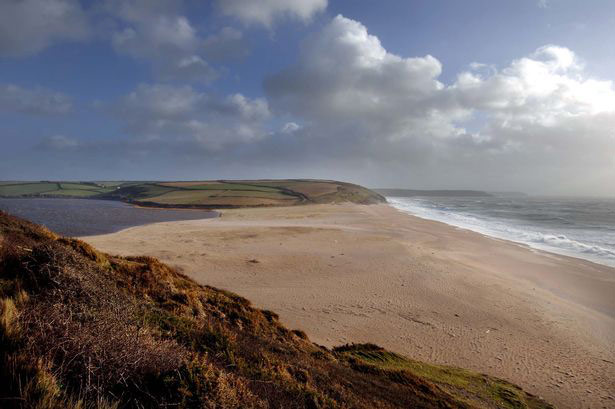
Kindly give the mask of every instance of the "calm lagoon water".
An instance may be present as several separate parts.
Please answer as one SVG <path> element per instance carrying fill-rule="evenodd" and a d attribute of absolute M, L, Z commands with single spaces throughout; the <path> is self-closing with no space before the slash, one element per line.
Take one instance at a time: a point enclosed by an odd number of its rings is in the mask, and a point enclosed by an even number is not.
<path fill-rule="evenodd" d="M 104 200 L 74 199 L 0 198 L 0 209 L 13 215 L 21 217 L 42 225 L 57 233 L 68 236 L 80 236 L 102 234 L 115 232 L 129 227 L 159 222 L 185 220 L 191 220 L 218 217 L 218 213 L 212 211 L 200 210 L 162 209 L 139 208 L 121 202 Z"/>

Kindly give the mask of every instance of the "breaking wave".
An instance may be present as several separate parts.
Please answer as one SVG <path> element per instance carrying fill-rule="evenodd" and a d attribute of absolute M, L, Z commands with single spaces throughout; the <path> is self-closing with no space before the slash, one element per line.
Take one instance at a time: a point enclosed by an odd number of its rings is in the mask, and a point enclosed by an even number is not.
<path fill-rule="evenodd" d="M 591 212 L 591 207 L 578 206 L 578 209 L 559 200 L 550 206 L 545 206 L 544 200 L 540 202 L 540 208 L 532 201 L 507 201 L 466 199 L 387 198 L 390 204 L 400 210 L 425 219 L 434 220 L 494 237 L 524 244 L 534 248 L 560 254 L 589 260 L 597 263 L 615 267 L 615 210 L 603 214 L 612 215 L 612 219 L 596 222 L 596 216 L 590 217 L 585 214 L 577 214 L 573 212 Z M 566 217 L 558 215 L 559 210 L 556 206 L 566 206 Z M 592 224 L 586 221 L 592 219 Z"/>

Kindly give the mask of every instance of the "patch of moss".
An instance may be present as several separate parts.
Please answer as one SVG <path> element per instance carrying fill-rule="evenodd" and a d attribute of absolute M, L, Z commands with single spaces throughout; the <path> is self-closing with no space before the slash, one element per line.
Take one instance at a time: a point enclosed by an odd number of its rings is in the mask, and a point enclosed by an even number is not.
<path fill-rule="evenodd" d="M 431 382 L 463 401 L 488 402 L 496 402 L 498 407 L 510 409 L 541 409 L 552 408 L 552 406 L 532 395 L 528 394 L 518 387 L 505 381 L 464 369 L 440 365 L 430 364 L 413 360 L 383 349 L 373 344 L 352 344 L 333 349 L 339 357 L 346 360 L 352 364 L 366 365 L 383 371 L 394 379 L 404 379 L 402 374 L 410 374 Z M 468 399 L 468 392 L 471 392 L 474 396 Z"/>

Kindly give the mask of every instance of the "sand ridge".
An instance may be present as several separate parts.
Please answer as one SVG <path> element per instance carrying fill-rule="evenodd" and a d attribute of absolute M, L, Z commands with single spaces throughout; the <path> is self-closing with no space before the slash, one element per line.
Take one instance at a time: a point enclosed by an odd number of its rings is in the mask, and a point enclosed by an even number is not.
<path fill-rule="evenodd" d="M 469 368 L 507 379 L 563 408 L 615 408 L 615 269 L 572 258 L 553 255 L 435 222 L 412 217 L 386 205 L 367 206 L 344 204 L 229 210 L 217 219 L 171 222 L 135 227 L 113 234 L 83 238 L 103 251 L 124 255 L 146 253 L 178 267 L 199 282 L 233 291 L 251 300 L 256 306 L 276 311 L 287 327 L 304 329 L 313 341 L 328 346 L 352 342 L 372 342 L 417 359 Z"/>

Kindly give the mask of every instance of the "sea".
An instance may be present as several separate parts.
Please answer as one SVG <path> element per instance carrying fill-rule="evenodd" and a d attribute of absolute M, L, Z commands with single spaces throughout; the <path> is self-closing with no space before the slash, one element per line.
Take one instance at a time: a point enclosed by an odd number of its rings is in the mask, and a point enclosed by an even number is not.
<path fill-rule="evenodd" d="M 533 248 L 584 259 L 615 268 L 615 198 L 575 198 L 553 197 L 511 196 L 498 194 L 487 197 L 387 197 L 388 202 L 398 209 L 421 218 L 437 221 L 490 236 L 528 245 Z"/>
<path fill-rule="evenodd" d="M 186 209 L 161 209 L 137 207 L 118 201 L 83 199 L 42 198 L 0 198 L 0 209 L 14 215 L 45 226 L 55 232 L 65 236 L 81 236 L 112 233 L 130 227 L 160 222 L 186 220 L 193 220 L 217 217 L 218 213 L 213 211 Z"/>

